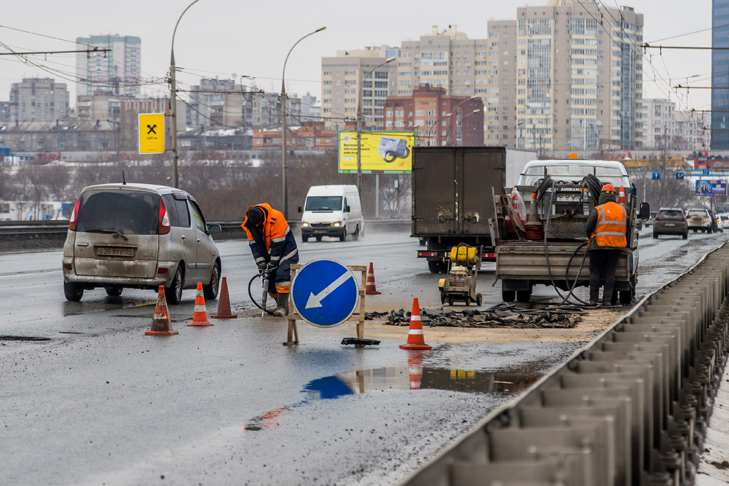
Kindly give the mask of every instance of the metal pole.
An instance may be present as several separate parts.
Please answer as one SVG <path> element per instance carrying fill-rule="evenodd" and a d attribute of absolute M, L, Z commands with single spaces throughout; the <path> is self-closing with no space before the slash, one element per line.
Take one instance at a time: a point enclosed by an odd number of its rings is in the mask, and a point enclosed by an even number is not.
<path fill-rule="evenodd" d="M 376 174 L 375 175 L 375 217 L 377 220 L 380 216 L 380 174 L 378 173 Z"/>
<path fill-rule="evenodd" d="M 299 38 L 292 46 L 289 50 L 285 58 L 282 70 L 281 105 L 281 110 L 282 118 L 281 122 L 282 128 L 281 146 L 282 152 L 281 166 L 282 174 L 282 200 L 284 216 L 288 219 L 288 208 L 287 179 L 286 175 L 287 171 L 287 104 L 285 82 L 285 76 L 287 63 L 290 56 L 297 45 L 305 39 L 326 29 L 326 25 Z"/>
<path fill-rule="evenodd" d="M 177 146 L 177 121 L 176 98 L 177 89 L 176 88 L 176 68 L 174 52 L 174 48 L 176 33 L 179 26 L 180 22 L 187 11 L 200 0 L 193 0 L 181 13 L 178 18 L 174 28 L 171 44 L 170 65 L 170 90 L 169 113 L 171 121 L 171 125 L 170 129 L 171 133 L 171 150 L 173 158 L 173 179 L 174 187 L 179 187 L 179 171 L 178 167 L 179 161 L 179 156 Z"/>
<path fill-rule="evenodd" d="M 287 185 L 287 108 L 284 74 L 282 77 L 281 98 L 282 128 L 282 158 L 281 162 L 282 180 L 282 201 L 284 217 L 288 219 L 288 208 Z"/>

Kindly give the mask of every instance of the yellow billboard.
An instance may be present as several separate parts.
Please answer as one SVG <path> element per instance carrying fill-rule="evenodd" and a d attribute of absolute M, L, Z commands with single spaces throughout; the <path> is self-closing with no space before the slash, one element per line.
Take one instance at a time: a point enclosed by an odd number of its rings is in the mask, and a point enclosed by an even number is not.
<path fill-rule="evenodd" d="M 412 169 L 412 154 L 415 138 L 413 132 L 361 132 L 361 168 L 363 172 L 404 173 L 410 173 Z M 338 160 L 338 168 L 340 173 L 356 173 L 358 168 L 357 155 L 357 131 L 340 131 L 339 135 L 338 146 L 339 155 Z"/>
<path fill-rule="evenodd" d="M 160 154 L 165 152 L 165 113 L 140 113 L 138 116 L 138 145 L 140 154 Z"/>

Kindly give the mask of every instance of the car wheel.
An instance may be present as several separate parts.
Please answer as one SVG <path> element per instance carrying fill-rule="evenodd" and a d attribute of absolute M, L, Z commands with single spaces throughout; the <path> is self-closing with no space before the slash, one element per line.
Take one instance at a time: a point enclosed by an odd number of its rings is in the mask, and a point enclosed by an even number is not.
<path fill-rule="evenodd" d="M 220 265 L 217 261 L 213 268 L 210 279 L 209 283 L 203 286 L 204 298 L 208 301 L 217 299 L 219 288 L 220 276 L 221 272 Z"/>
<path fill-rule="evenodd" d="M 123 291 L 123 287 L 115 286 L 110 286 L 112 287 L 107 287 L 105 288 L 106 292 L 109 297 L 119 297 L 121 296 Z"/>
<path fill-rule="evenodd" d="M 659 236 L 657 233 L 653 233 L 652 237 L 654 238 L 652 239 L 658 239 L 658 235 Z"/>
<path fill-rule="evenodd" d="M 178 305 L 182 300 L 182 296 L 184 284 L 184 267 L 180 264 L 177 269 L 169 287 L 168 286 L 165 290 L 167 302 L 172 305 Z"/>
<path fill-rule="evenodd" d="M 340 241 L 344 242 L 345 241 L 346 241 L 347 236 L 347 232 L 346 227 L 345 227 L 342 233 L 339 237 Z"/>
<path fill-rule="evenodd" d="M 308 242 L 309 238 L 308 236 L 302 236 L 302 242 Z"/>
<path fill-rule="evenodd" d="M 688 240 L 688 233 L 684 233 L 682 236 L 682 239 L 686 240 L 687 238 Z"/>
<path fill-rule="evenodd" d="M 315 238 L 317 242 L 321 242 L 322 240 L 322 236 L 318 236 L 320 235 L 316 236 Z"/>
<path fill-rule="evenodd" d="M 66 299 L 71 302 L 78 302 L 82 299 L 84 291 L 83 287 L 77 284 L 69 282 L 64 282 L 64 294 Z"/>

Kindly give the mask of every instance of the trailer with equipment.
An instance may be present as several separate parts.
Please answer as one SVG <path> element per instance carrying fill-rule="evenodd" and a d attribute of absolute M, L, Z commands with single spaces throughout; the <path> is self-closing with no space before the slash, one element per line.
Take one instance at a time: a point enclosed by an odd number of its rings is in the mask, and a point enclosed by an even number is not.
<path fill-rule="evenodd" d="M 540 177 L 529 176 L 529 165 L 518 185 L 494 194 L 494 213 L 491 224 L 496 244 L 496 278 L 502 280 L 502 297 L 505 302 L 529 302 L 535 285 L 553 286 L 563 302 L 587 303 L 574 294 L 576 287 L 589 286 L 590 269 L 586 223 L 591 212 L 598 202 L 602 184 L 610 182 L 619 190 L 618 202 L 624 205 L 628 213 L 627 246 L 619 258 L 616 273 L 615 299 L 624 305 L 631 303 L 635 296 L 638 262 L 638 206 L 635 187 L 631 185 L 624 168 L 620 162 L 567 160 L 563 161 L 535 161 L 542 172 Z M 651 209 L 643 205 L 642 213 Z"/>

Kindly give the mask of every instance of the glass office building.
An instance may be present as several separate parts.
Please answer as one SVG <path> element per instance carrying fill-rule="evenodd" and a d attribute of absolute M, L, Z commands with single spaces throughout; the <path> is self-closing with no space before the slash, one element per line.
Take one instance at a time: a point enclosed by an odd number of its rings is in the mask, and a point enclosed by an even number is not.
<path fill-rule="evenodd" d="M 711 122 L 711 150 L 729 150 L 729 50 L 713 50 L 712 55 L 712 93 L 711 107 L 712 111 Z M 729 0 L 712 0 L 712 47 L 729 47 Z"/>

